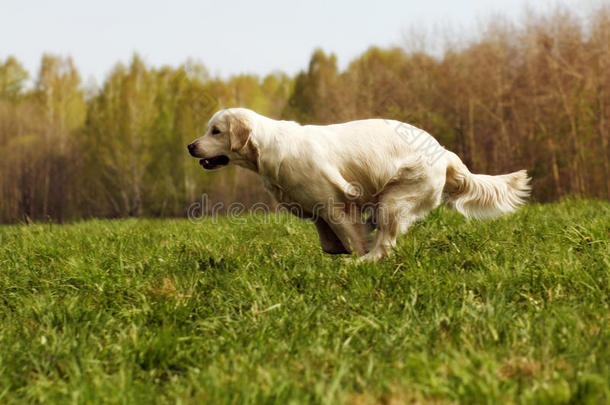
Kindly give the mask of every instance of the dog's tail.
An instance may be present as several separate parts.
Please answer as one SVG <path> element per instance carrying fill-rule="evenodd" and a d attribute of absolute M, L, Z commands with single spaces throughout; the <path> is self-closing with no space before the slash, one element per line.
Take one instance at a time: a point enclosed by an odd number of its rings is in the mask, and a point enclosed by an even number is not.
<path fill-rule="evenodd" d="M 519 206 L 523 205 L 530 194 L 531 188 L 526 170 L 522 170 L 508 174 L 494 176 L 471 173 L 457 155 L 448 151 L 449 157 L 446 174 L 446 183 L 444 189 L 446 200 L 456 210 L 466 217 L 479 219 L 493 217 L 515 211 Z"/>

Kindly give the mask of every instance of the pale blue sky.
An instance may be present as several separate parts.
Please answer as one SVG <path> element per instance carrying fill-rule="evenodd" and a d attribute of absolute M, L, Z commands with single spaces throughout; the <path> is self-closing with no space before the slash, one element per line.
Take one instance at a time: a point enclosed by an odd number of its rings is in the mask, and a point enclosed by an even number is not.
<path fill-rule="evenodd" d="M 266 1 L 240 0 L 216 2 L 187 0 L 155 1 L 106 0 L 102 1 L 66 0 L 0 0 L 0 59 L 14 54 L 34 76 L 43 52 L 72 56 L 85 81 L 93 77 L 99 84 L 118 61 L 128 62 L 133 52 L 139 52 L 147 63 L 157 66 L 164 64 L 176 66 L 191 58 L 203 62 L 213 75 L 227 76 L 239 73 L 254 73 L 263 75 L 277 69 L 292 74 L 306 67 L 312 51 L 317 47 L 337 54 L 340 66 L 345 67 L 349 61 L 372 45 L 403 45 L 412 37 L 411 33 L 427 30 L 430 38 L 437 38 L 449 28 L 459 36 L 474 32 L 478 24 L 491 15 L 497 14 L 518 20 L 527 5 L 539 11 L 547 9 L 557 2 L 550 0 L 434 0 L 400 1 L 376 0 L 367 1 L 351 0 Z M 572 8 L 577 4 L 595 5 L 606 0 L 564 0 L 559 2 Z"/>

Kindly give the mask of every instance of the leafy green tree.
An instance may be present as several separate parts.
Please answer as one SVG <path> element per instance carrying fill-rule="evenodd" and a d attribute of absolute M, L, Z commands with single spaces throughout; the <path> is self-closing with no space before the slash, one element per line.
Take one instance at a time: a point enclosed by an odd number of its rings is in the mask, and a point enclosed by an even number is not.
<path fill-rule="evenodd" d="M 301 123 L 329 123 L 341 115 L 339 75 L 336 56 L 332 54 L 328 56 L 321 50 L 316 50 L 311 57 L 308 70 L 297 75 L 294 82 L 294 88 L 283 115 L 287 118 L 296 120 Z"/>
<path fill-rule="evenodd" d="M 28 73 L 23 67 L 13 56 L 8 56 L 2 63 L 0 60 L 0 100 L 15 101 L 23 93 L 26 82 L 28 78 Z"/>

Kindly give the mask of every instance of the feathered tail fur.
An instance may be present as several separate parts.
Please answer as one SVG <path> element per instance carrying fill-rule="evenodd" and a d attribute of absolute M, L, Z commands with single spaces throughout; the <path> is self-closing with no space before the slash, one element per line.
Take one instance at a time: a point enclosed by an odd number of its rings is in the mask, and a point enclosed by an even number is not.
<path fill-rule="evenodd" d="M 522 170 L 508 174 L 494 176 L 471 173 L 456 154 L 450 153 L 446 176 L 446 182 L 444 190 L 447 202 L 460 213 L 467 217 L 480 219 L 493 217 L 513 212 L 520 206 L 525 203 L 530 194 L 531 188 L 526 170 Z"/>

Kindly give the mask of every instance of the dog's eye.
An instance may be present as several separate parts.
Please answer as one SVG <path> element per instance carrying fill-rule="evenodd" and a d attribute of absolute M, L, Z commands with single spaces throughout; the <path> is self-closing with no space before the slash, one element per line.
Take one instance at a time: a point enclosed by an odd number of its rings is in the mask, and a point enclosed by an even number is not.
<path fill-rule="evenodd" d="M 211 134 L 215 135 L 220 134 L 221 131 L 217 128 L 213 128 L 211 132 Z"/>

